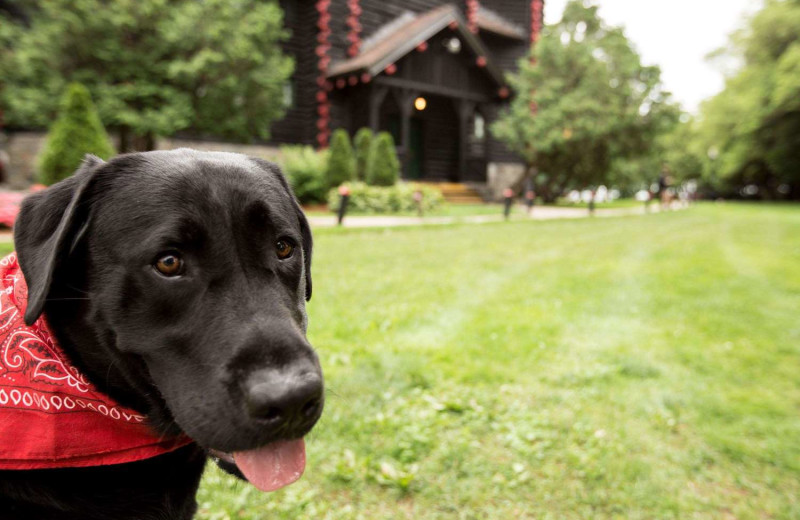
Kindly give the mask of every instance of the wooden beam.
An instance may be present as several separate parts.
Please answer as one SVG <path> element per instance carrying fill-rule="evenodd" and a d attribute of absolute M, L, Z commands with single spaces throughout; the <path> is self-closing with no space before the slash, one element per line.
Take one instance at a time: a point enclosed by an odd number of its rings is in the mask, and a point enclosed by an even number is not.
<path fill-rule="evenodd" d="M 369 104 L 369 125 L 371 129 L 375 133 L 379 131 L 379 125 L 380 109 L 385 98 L 389 91 L 389 87 L 382 87 L 375 85 L 370 89 Z"/>
<path fill-rule="evenodd" d="M 409 90 L 415 90 L 422 93 L 451 97 L 479 102 L 489 102 L 490 98 L 485 95 L 473 92 L 439 86 L 417 81 L 393 77 L 379 76 L 372 81 L 377 84 Z"/>

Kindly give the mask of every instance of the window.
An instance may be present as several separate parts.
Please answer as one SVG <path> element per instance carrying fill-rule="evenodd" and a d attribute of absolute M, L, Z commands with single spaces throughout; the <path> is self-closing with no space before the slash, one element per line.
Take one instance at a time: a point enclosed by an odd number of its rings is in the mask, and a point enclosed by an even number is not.
<path fill-rule="evenodd" d="M 288 109 L 294 108 L 294 81 L 290 79 L 283 85 L 283 106 Z"/>
<path fill-rule="evenodd" d="M 485 121 L 482 115 L 477 112 L 474 117 L 473 132 L 473 136 L 477 139 L 483 139 L 485 136 Z"/>

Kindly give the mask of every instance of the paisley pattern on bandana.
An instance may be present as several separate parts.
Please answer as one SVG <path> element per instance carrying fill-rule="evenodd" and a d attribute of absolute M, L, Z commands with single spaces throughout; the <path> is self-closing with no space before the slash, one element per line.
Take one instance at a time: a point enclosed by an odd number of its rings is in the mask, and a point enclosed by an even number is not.
<path fill-rule="evenodd" d="M 163 439 L 150 430 L 143 415 L 119 405 L 92 385 L 69 360 L 55 340 L 43 315 L 31 326 L 25 325 L 23 318 L 28 299 L 28 289 L 14 252 L 0 261 L 0 469 L 31 469 L 106 465 L 141 460 L 172 451 L 191 442 L 189 438 Z"/>

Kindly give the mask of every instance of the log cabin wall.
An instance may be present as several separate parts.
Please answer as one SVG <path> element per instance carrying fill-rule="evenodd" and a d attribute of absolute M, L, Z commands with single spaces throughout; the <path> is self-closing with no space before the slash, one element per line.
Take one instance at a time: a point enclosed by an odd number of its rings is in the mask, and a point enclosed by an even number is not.
<path fill-rule="evenodd" d="M 284 12 L 284 26 L 292 33 L 283 47 L 284 52 L 295 59 L 295 70 L 290 83 L 292 103 L 286 110 L 285 117 L 272 125 L 270 142 L 279 143 L 314 144 L 316 131 L 315 125 L 316 121 L 317 64 L 318 59 L 314 52 L 317 32 L 316 26 L 318 14 L 314 6 L 314 0 L 281 0 L 280 4 Z"/>

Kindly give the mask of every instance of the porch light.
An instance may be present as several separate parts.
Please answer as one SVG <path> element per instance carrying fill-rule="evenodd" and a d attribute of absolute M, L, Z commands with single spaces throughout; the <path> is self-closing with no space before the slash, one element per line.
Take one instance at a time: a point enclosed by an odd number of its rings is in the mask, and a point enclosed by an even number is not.
<path fill-rule="evenodd" d="M 414 107 L 419 111 L 424 111 L 427 106 L 427 100 L 423 97 L 417 97 L 414 102 Z"/>
<path fill-rule="evenodd" d="M 453 38 L 445 39 L 443 42 L 445 47 L 450 53 L 454 54 L 458 54 L 461 50 L 462 44 L 461 46 L 461 42 L 458 38 L 454 37 Z"/>

